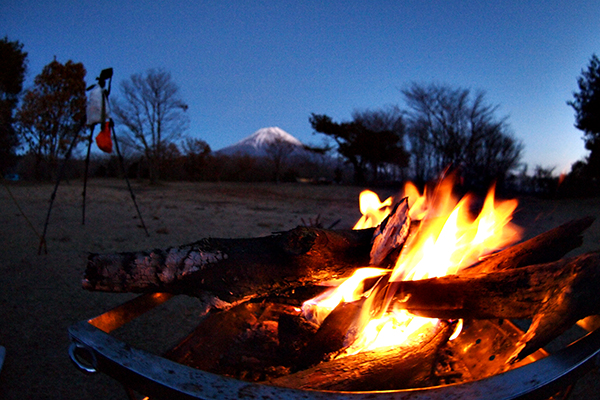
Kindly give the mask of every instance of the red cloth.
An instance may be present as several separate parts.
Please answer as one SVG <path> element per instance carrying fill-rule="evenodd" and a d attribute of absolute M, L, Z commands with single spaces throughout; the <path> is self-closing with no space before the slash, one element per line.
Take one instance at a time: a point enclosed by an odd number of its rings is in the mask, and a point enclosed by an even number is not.
<path fill-rule="evenodd" d="M 96 138 L 96 142 L 99 148 L 103 151 L 107 153 L 111 153 L 112 149 L 111 130 L 110 121 L 106 121 L 102 129 Z"/>

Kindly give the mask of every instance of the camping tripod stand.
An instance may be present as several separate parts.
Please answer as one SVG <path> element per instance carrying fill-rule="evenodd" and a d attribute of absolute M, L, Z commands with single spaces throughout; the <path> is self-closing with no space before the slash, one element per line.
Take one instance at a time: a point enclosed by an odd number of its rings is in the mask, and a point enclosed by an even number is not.
<path fill-rule="evenodd" d="M 43 230 L 38 249 L 38 255 L 41 253 L 43 247 L 45 254 L 47 254 L 47 246 L 45 238 L 50 217 L 52 207 L 60 182 L 64 175 L 66 165 L 77 142 L 78 135 L 75 135 L 65 155 L 65 158 L 61 166 L 57 180 L 53 191 L 51 195 L 50 202 Z M 116 133 L 113 126 L 111 130 L 122 173 L 126 181 L 129 192 L 142 226 L 147 236 L 150 236 L 141 214 L 138 206 L 125 169 L 123 156 L 120 151 Z M 90 124 L 90 134 L 85 162 L 84 181 L 82 196 L 83 196 L 82 209 L 82 225 L 85 225 L 85 217 L 86 195 L 88 171 L 89 165 L 91 148 L 93 140 L 94 129 L 96 124 Z M 104 103 L 108 99 L 103 95 L 102 113 L 105 114 L 105 107 Z M 100 76 L 100 81 L 104 73 L 109 70 L 103 70 Z M 112 69 L 110 69 L 110 80 L 112 77 Z"/>

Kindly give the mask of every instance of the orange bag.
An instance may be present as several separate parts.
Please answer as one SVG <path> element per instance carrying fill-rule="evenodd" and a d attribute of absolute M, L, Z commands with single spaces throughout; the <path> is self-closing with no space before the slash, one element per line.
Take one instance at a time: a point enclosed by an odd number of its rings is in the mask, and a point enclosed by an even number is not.
<path fill-rule="evenodd" d="M 111 153 L 112 149 L 111 130 L 110 121 L 106 121 L 102 129 L 96 138 L 96 142 L 99 148 L 103 151 L 107 153 Z"/>

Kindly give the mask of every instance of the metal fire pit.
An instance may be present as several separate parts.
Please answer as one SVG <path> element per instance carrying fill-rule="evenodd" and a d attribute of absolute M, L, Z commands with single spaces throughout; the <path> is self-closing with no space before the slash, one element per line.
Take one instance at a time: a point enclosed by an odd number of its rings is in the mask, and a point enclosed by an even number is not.
<path fill-rule="evenodd" d="M 414 400 L 437 399 L 492 399 L 547 398 L 565 390 L 580 377 L 596 366 L 600 349 L 600 329 L 595 330 L 556 353 L 549 355 L 543 350 L 538 351 L 516 367 L 505 372 L 497 373 L 512 350 L 510 343 L 514 344 L 522 331 L 508 321 L 501 323 L 484 322 L 463 331 L 459 337 L 456 347 L 464 350 L 461 356 L 465 366 L 478 370 L 475 381 L 424 388 L 389 391 L 349 392 L 317 391 L 292 389 L 247 382 L 193 368 L 132 346 L 116 338 L 109 333 L 173 298 L 172 294 L 144 294 L 97 317 L 77 323 L 69 328 L 71 343 L 69 350 L 70 357 L 79 369 L 87 373 L 103 372 L 130 388 L 153 399 L 281 399 L 326 400 L 345 399 L 360 400 L 407 399 Z"/>

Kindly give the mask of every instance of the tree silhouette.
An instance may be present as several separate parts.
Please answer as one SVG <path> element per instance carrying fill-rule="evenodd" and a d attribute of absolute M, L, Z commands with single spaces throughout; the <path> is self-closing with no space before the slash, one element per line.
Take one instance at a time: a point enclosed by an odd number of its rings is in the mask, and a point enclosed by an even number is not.
<path fill-rule="evenodd" d="M 338 146 L 338 153 L 348 161 L 354 168 L 354 179 L 355 183 L 361 184 L 366 182 L 369 170 L 373 180 L 377 181 L 387 166 L 405 167 L 408 163 L 408 155 L 405 150 L 403 142 L 404 130 L 404 124 L 399 110 L 393 109 L 386 111 L 382 110 L 376 111 L 353 111 L 353 120 L 349 122 L 336 123 L 327 115 L 312 114 L 309 120 L 315 131 L 329 136 L 334 139 Z"/>
<path fill-rule="evenodd" d="M 14 161 L 15 156 L 14 152 L 19 143 L 18 137 L 14 125 L 14 111 L 17 105 L 18 97 L 21 92 L 26 70 L 26 61 L 27 53 L 22 51 L 24 45 L 16 41 L 10 41 L 6 37 L 0 40 L 0 174 L 4 174 L 6 170 Z"/>
<path fill-rule="evenodd" d="M 402 91 L 409 110 L 406 115 L 415 177 L 417 181 L 422 182 L 437 176 L 448 167 L 460 168 L 466 185 L 475 188 L 485 189 L 494 181 L 502 181 L 510 171 L 518 166 L 523 147 L 521 142 L 512 137 L 505 119 L 498 119 L 495 114 L 498 108 L 487 103 L 483 92 L 478 92 L 473 96 L 470 90 L 435 84 L 424 85 L 414 83 Z"/>
<path fill-rule="evenodd" d="M 185 169 L 189 178 L 193 180 L 201 180 L 205 175 L 203 170 L 205 169 L 207 163 L 207 159 L 211 152 L 211 148 L 204 140 L 197 138 L 191 138 L 187 137 L 182 145 L 185 158 Z"/>
<path fill-rule="evenodd" d="M 393 107 L 383 110 L 355 110 L 352 114 L 353 121 L 358 123 L 372 133 L 371 134 L 377 142 L 369 144 L 365 149 L 365 156 L 366 162 L 370 165 L 374 181 L 378 181 L 382 175 L 386 173 L 390 166 L 398 167 L 402 169 L 408 167 L 409 155 L 404 146 L 404 140 L 406 128 L 401 110 L 397 107 Z"/>
<path fill-rule="evenodd" d="M 42 72 L 35 78 L 33 87 L 25 92 L 22 104 L 17 114 L 18 128 L 21 138 L 27 143 L 29 152 L 35 154 L 36 166 L 36 178 L 42 178 L 41 164 L 44 160 L 49 163 L 50 168 L 54 173 L 59 157 L 65 154 L 69 145 L 73 140 L 80 141 L 85 139 L 79 136 L 85 130 L 86 114 L 85 76 L 86 72 L 83 64 L 68 61 L 64 65 L 55 60 L 43 68 Z"/>
<path fill-rule="evenodd" d="M 161 69 L 150 69 L 143 74 L 135 74 L 120 84 L 120 97 L 113 103 L 113 110 L 117 122 L 123 124 L 129 130 L 124 142 L 144 154 L 148 163 L 151 182 L 161 178 L 161 167 L 169 144 L 181 138 L 188 125 L 188 118 L 184 113 L 188 107 L 179 96 L 179 88 L 172 79 L 171 74 Z"/>
<path fill-rule="evenodd" d="M 587 168 L 589 175 L 596 177 L 600 177 L 600 61 L 597 56 L 593 54 L 588 65 L 587 70 L 582 70 L 581 76 L 577 80 L 579 91 L 573 93 L 574 99 L 567 102 L 575 111 L 575 126 L 584 132 L 585 148 L 591 151 L 587 159 Z"/>

